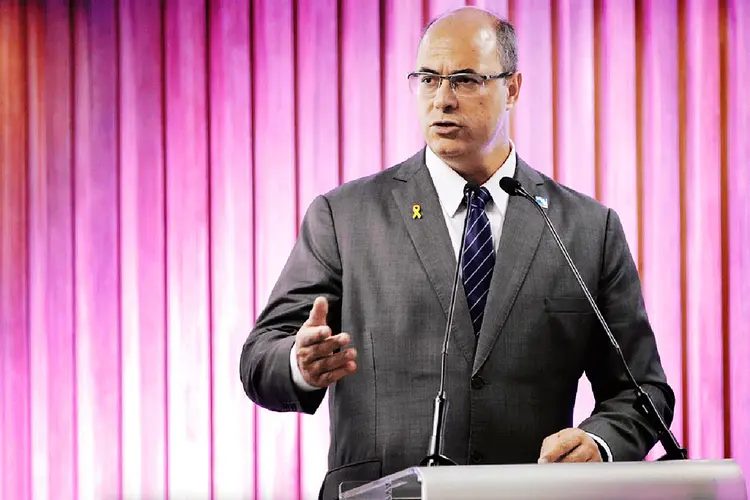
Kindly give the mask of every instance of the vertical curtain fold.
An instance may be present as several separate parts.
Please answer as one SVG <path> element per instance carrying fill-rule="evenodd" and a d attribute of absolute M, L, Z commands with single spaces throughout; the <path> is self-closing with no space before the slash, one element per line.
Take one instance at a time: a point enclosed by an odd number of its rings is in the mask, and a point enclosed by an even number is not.
<path fill-rule="evenodd" d="M 325 402 L 316 415 L 277 414 L 252 406 L 237 378 L 240 350 L 294 243 L 303 216 L 313 198 L 345 182 L 392 167 L 422 146 L 414 101 L 406 84 L 424 24 L 447 10 L 464 5 L 484 6 L 511 20 L 517 28 L 524 85 L 510 127 L 520 155 L 539 170 L 617 210 L 640 271 L 646 303 L 666 372 L 678 399 L 672 429 L 694 458 L 735 457 L 749 474 L 750 350 L 750 145 L 750 101 L 743 85 L 750 77 L 750 8 L 744 0 L 361 0 L 152 1 L 148 0 L 0 0 L 0 498 L 184 497 L 314 498 L 325 471 L 329 421 Z M 579 423 L 593 408 L 593 396 L 584 378 L 573 418 Z"/>

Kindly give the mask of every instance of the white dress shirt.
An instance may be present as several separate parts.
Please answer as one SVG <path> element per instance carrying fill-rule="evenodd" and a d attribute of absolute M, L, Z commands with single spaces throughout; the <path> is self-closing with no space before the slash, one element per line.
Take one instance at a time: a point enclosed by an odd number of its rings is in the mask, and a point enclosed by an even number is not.
<path fill-rule="evenodd" d="M 430 174 L 437 193 L 449 233 L 454 251 L 454 256 L 458 255 L 467 208 L 462 205 L 466 180 L 437 156 L 428 146 L 425 155 L 425 164 Z M 485 206 L 485 211 L 489 219 L 495 252 L 497 252 L 509 198 L 508 194 L 500 188 L 499 182 L 502 177 L 514 177 L 517 163 L 517 156 L 515 147 L 511 140 L 511 148 L 509 156 L 503 164 L 482 186 L 488 190 L 493 200 Z M 299 389 L 305 391 L 311 391 L 319 389 L 305 382 L 296 360 L 296 343 L 290 351 L 290 363 L 293 380 Z M 598 436 L 588 433 L 605 451 L 604 461 L 612 461 L 612 454 L 606 442 Z"/>
<path fill-rule="evenodd" d="M 462 205 L 466 180 L 459 174 L 445 163 L 428 147 L 426 149 L 425 162 L 435 186 L 454 250 L 454 255 L 458 255 L 467 208 Z M 516 150 L 511 142 L 511 151 L 505 162 L 482 186 L 488 190 L 493 200 L 484 207 L 490 223 L 494 248 L 497 253 L 504 219 L 508 203 L 509 195 L 501 189 L 499 183 L 501 178 L 506 176 L 513 177 L 516 169 Z"/>

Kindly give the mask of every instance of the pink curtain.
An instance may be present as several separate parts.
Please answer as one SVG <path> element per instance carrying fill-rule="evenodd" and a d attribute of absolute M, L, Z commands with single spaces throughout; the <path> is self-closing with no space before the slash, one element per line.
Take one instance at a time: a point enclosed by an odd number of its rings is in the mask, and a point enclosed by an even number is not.
<path fill-rule="evenodd" d="M 292 247 L 303 213 L 314 196 L 347 181 L 381 170 L 412 154 L 422 145 L 405 76 L 411 68 L 422 26 L 431 18 L 465 1 L 339 0 L 168 1 L 126 0 L 0 1 L 0 498 L 314 498 L 326 468 L 328 417 L 270 413 L 249 403 L 238 380 L 238 359 L 242 344 Z M 750 475 L 750 252 L 750 101 L 745 84 L 750 80 L 750 4 L 744 0 L 477 0 L 466 3 L 489 7 L 517 25 L 524 84 L 512 131 L 520 154 L 536 168 L 618 209 L 643 279 L 644 291 L 666 371 L 679 400 L 673 430 L 694 458 L 735 457 Z M 575 421 L 591 411 L 592 397 L 584 380 Z"/>

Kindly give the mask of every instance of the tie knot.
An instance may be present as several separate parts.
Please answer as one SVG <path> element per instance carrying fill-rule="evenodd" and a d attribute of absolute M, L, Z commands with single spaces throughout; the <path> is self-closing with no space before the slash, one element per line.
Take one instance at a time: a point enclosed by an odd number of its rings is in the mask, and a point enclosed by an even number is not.
<path fill-rule="evenodd" d="M 472 199 L 472 206 L 476 207 L 482 210 L 484 210 L 488 202 L 492 199 L 491 195 L 486 187 L 481 187 L 476 194 Z"/>

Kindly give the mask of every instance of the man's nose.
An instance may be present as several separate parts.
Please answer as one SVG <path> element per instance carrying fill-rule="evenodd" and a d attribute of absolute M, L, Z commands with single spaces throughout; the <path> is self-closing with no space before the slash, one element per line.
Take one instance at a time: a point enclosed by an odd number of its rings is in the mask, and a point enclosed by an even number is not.
<path fill-rule="evenodd" d="M 449 80 L 442 79 L 439 85 L 434 98 L 434 104 L 435 108 L 443 110 L 443 109 L 456 107 L 457 103 L 457 99 L 455 93 L 451 87 Z"/>

